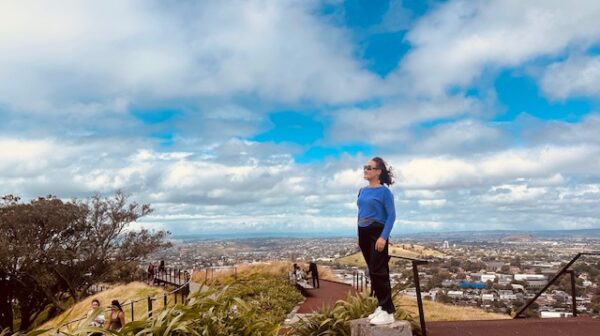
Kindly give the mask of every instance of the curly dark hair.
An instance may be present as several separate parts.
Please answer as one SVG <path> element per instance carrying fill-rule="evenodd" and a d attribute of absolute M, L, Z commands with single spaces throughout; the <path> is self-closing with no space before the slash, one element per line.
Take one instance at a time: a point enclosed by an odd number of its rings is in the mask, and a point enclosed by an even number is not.
<path fill-rule="evenodd" d="M 111 306 L 115 307 L 120 311 L 122 312 L 123 310 L 121 305 L 118 300 L 112 300 L 111 305 Z"/>
<path fill-rule="evenodd" d="M 379 177 L 380 183 L 383 184 L 390 186 L 390 185 L 394 184 L 394 175 L 392 171 L 392 167 L 387 165 L 387 163 L 380 157 L 375 157 L 370 160 L 373 161 L 377 164 L 377 168 L 381 169 L 381 173 Z"/>

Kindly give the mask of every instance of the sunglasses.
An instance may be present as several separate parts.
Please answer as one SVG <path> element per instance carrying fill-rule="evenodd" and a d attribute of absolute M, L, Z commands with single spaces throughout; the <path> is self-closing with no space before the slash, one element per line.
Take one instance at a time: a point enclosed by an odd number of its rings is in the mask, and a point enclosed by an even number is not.
<path fill-rule="evenodd" d="M 363 170 L 367 171 L 376 170 L 380 170 L 380 168 L 369 166 L 371 165 L 365 165 L 364 167 L 363 165 Z"/>

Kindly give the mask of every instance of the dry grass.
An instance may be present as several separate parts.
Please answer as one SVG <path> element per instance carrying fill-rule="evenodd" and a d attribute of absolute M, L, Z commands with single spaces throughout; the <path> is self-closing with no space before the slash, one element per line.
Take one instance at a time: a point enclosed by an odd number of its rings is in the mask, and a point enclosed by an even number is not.
<path fill-rule="evenodd" d="M 207 279 L 208 285 L 213 284 L 227 284 L 233 282 L 237 276 L 240 277 L 250 276 L 254 274 L 270 274 L 287 278 L 290 271 L 292 271 L 293 263 L 285 261 L 273 261 L 269 262 L 236 265 L 235 268 L 214 271 L 214 277 L 209 269 L 208 276 L 205 269 L 195 271 L 192 276 L 192 280 L 196 282 L 203 283 Z M 328 266 L 318 265 L 320 279 L 335 280 L 337 279 Z M 298 264 L 303 270 L 308 270 L 308 264 L 299 262 Z"/>
<path fill-rule="evenodd" d="M 508 315 L 495 313 L 490 313 L 480 309 L 472 307 L 461 307 L 429 301 L 423 301 L 426 321 L 442 321 L 477 320 L 485 320 L 508 319 L 512 318 Z M 398 296 L 395 301 L 396 306 L 405 310 L 418 317 L 418 309 L 416 299 L 405 296 Z"/>
<path fill-rule="evenodd" d="M 397 244 L 399 245 L 390 246 L 389 253 L 393 255 L 414 258 L 439 257 L 443 257 L 446 255 L 441 252 L 424 246 L 411 244 Z M 357 253 L 344 257 L 336 259 L 336 263 L 342 265 L 362 267 L 366 267 L 366 264 L 362 255 L 361 252 L 357 252 Z"/>
<path fill-rule="evenodd" d="M 126 304 L 134 300 L 141 299 L 150 296 L 154 296 L 159 299 L 153 302 L 153 311 L 159 310 L 163 308 L 163 295 L 165 292 L 163 288 L 149 286 L 141 282 L 133 282 L 128 284 L 114 287 L 86 298 L 58 316 L 48 321 L 37 329 L 43 329 L 54 328 L 66 322 L 80 318 L 86 315 L 91 308 L 91 303 L 93 299 L 98 299 L 103 307 L 108 307 L 113 299 L 117 299 L 121 304 L 126 303 L 123 306 L 126 322 L 131 321 L 131 304 Z M 134 315 L 136 320 L 144 319 L 147 315 L 147 301 L 143 300 L 134 304 Z M 78 323 L 74 323 L 71 327 L 76 327 Z M 169 296 L 169 303 L 174 297 Z"/>

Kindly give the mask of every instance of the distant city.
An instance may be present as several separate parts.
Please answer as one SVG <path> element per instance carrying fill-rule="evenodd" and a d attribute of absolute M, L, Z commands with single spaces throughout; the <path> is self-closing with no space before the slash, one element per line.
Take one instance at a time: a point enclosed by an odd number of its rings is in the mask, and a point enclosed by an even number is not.
<path fill-rule="evenodd" d="M 477 307 L 488 311 L 509 314 L 521 307 L 539 291 L 568 262 L 578 253 L 600 251 L 600 230 L 585 230 L 521 232 L 517 231 L 490 231 L 414 234 L 392 240 L 396 246 L 401 246 L 413 256 L 429 260 L 429 264 L 419 267 L 422 294 L 425 300 L 432 300 L 449 304 Z M 166 264 L 181 269 L 209 270 L 207 277 L 222 269 L 229 269 L 238 265 L 280 260 L 296 262 L 307 262 L 314 259 L 323 267 L 329 267 L 339 281 L 353 283 L 357 272 L 364 275 L 365 269 L 358 264 L 345 262 L 358 253 L 356 237 L 327 237 L 311 238 L 265 237 L 218 239 L 174 237 L 174 246 L 153 255 L 152 260 L 165 260 Z M 576 286 L 576 307 L 578 314 L 600 315 L 600 257 L 584 256 L 569 269 L 575 270 Z M 566 274 L 540 296 L 526 313 L 543 317 L 571 316 L 572 312 L 572 302 L 570 276 Z M 415 297 L 416 293 L 412 280 L 412 271 L 408 263 L 391 261 L 392 285 L 406 295 Z M 436 251 L 431 254 L 426 251 Z"/>

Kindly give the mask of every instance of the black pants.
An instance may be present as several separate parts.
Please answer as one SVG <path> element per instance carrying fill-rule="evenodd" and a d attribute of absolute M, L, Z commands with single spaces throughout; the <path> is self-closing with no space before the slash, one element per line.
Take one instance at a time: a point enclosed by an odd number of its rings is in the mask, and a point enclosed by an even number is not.
<path fill-rule="evenodd" d="M 383 251 L 379 252 L 375 250 L 375 246 L 376 242 L 380 236 L 383 229 L 383 224 L 379 223 L 372 223 L 369 227 L 358 227 L 359 246 L 368 266 L 372 289 L 377 297 L 379 306 L 385 311 L 389 313 L 395 313 L 395 308 L 392 299 L 389 272 L 389 261 L 388 244 L 387 240 Z"/>
<path fill-rule="evenodd" d="M 319 277 L 318 273 L 311 272 L 312 278 L 313 287 L 315 288 L 319 288 L 320 286 L 319 281 Z"/>

